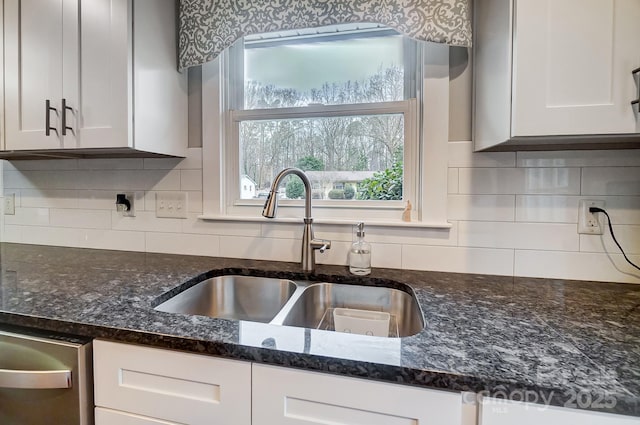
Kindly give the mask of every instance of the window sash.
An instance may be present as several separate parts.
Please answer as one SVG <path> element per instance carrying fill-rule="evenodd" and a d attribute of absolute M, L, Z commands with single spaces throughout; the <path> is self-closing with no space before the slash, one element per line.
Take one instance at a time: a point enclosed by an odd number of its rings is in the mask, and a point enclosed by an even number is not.
<path fill-rule="evenodd" d="M 231 136 L 228 145 L 226 165 L 232 174 L 227 176 L 226 194 L 228 214 L 237 209 L 242 214 L 246 208 L 236 208 L 251 206 L 264 205 L 264 200 L 240 199 L 239 189 L 240 185 L 240 123 L 244 121 L 261 120 L 319 118 L 348 116 L 402 114 L 404 121 L 403 172 L 403 201 L 351 200 L 347 201 L 313 200 L 314 208 L 334 208 L 345 209 L 354 208 L 389 209 L 402 210 L 407 200 L 415 204 L 418 197 L 417 189 L 419 164 L 418 159 L 417 99 L 410 99 L 404 101 L 341 105 L 316 105 L 290 108 L 229 111 L 229 121 Z M 293 200 L 278 202 L 284 206 L 297 206 L 302 205 L 303 201 Z"/>
<path fill-rule="evenodd" d="M 232 122 L 259 120 L 294 119 L 340 117 L 349 116 L 372 115 L 402 114 L 407 115 L 415 105 L 415 99 L 401 101 L 369 103 L 333 105 L 314 105 L 298 107 L 242 110 L 234 110 L 230 111 Z"/>

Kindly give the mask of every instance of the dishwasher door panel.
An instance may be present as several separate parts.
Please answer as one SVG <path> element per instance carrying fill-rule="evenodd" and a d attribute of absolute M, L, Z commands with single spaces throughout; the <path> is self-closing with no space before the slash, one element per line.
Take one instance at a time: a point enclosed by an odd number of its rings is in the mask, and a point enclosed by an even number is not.
<path fill-rule="evenodd" d="M 91 387 L 91 345 L 73 342 L 54 340 L 0 331 L 0 424 L 5 425 L 31 424 L 84 425 L 94 423 L 91 414 L 93 402 Z"/>

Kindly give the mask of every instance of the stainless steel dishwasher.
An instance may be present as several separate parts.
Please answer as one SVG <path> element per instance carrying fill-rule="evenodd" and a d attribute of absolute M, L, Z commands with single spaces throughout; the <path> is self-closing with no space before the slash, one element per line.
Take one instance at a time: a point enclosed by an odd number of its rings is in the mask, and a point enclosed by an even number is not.
<path fill-rule="evenodd" d="M 73 338 L 43 337 L 30 334 L 16 333 L 12 328 L 11 332 L 0 330 L 0 424 L 5 425 L 88 425 L 93 423 L 93 407 L 91 345 L 89 341 Z"/>

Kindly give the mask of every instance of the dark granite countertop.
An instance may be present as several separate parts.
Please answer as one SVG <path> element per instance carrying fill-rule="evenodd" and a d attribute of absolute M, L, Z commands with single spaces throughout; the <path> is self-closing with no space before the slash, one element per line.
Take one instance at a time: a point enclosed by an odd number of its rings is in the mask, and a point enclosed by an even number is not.
<path fill-rule="evenodd" d="M 640 285 L 619 284 L 382 269 L 374 269 L 369 277 L 350 276 L 345 266 L 319 266 L 315 275 L 303 275 L 298 264 L 218 258 L 79 249 L 0 243 L 0 323 L 89 337 L 156 346 L 305 369 L 455 391 L 475 391 L 499 397 L 631 415 L 640 417 Z M 415 336 L 403 338 L 379 338 L 264 324 L 167 313 L 152 310 L 163 293 L 181 285 L 189 285 L 200 278 L 222 274 L 240 274 L 376 285 L 409 285 L 414 291 L 425 316 L 426 328 Z M 275 339 L 275 346 L 263 347 L 264 340 Z"/>

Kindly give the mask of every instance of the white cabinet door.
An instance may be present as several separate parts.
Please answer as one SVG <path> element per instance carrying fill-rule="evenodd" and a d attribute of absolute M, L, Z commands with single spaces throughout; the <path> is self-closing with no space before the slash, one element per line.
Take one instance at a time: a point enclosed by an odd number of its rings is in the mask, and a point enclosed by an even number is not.
<path fill-rule="evenodd" d="M 60 111 L 62 95 L 62 74 L 63 70 L 62 43 L 63 31 L 62 18 L 66 1 L 61 0 L 4 0 L 5 58 L 5 96 L 6 150 L 47 149 L 58 149 L 62 147 L 62 136 L 59 132 Z M 50 120 L 50 127 L 57 129 L 46 136 L 45 131 L 46 115 Z M 48 99 L 53 110 L 47 111 L 45 105 Z"/>
<path fill-rule="evenodd" d="M 218 423 L 222 424 L 249 425 L 251 420 L 251 363 L 229 360 L 167 350 L 95 340 L 94 345 L 94 381 L 96 406 L 167 421 L 193 425 Z"/>
<path fill-rule="evenodd" d="M 515 402 L 485 398 L 480 405 L 479 425 L 595 425 L 640 425 L 640 418 L 596 412 L 585 411 L 569 408 L 563 408 L 529 403 Z"/>
<path fill-rule="evenodd" d="M 515 23 L 513 81 L 513 107 L 512 136 L 532 136 L 633 133 L 637 130 L 634 109 L 630 103 L 639 94 L 631 72 L 640 65 L 640 0 L 516 0 Z"/>
<path fill-rule="evenodd" d="M 311 372 L 300 371 L 277 367 L 253 364 L 252 425 L 296 425 L 325 424 L 368 425 L 461 425 L 462 398 L 460 394 L 370 381 Z"/>
<path fill-rule="evenodd" d="M 132 139 L 129 135 L 132 97 L 131 87 L 132 59 L 132 26 L 130 9 L 131 3 L 127 0 L 94 0 L 82 3 L 82 8 L 78 4 L 78 0 L 68 0 L 72 4 L 67 9 L 76 8 L 65 16 L 64 65 L 64 73 L 63 96 L 71 110 L 66 111 L 67 125 L 74 130 L 68 131 L 64 141 L 64 148 L 97 148 L 130 147 Z M 76 42 L 79 36 L 81 43 Z"/>
<path fill-rule="evenodd" d="M 146 417 L 138 415 L 101 408 L 95 408 L 95 425 L 181 425 L 174 422 L 170 422 Z"/>

